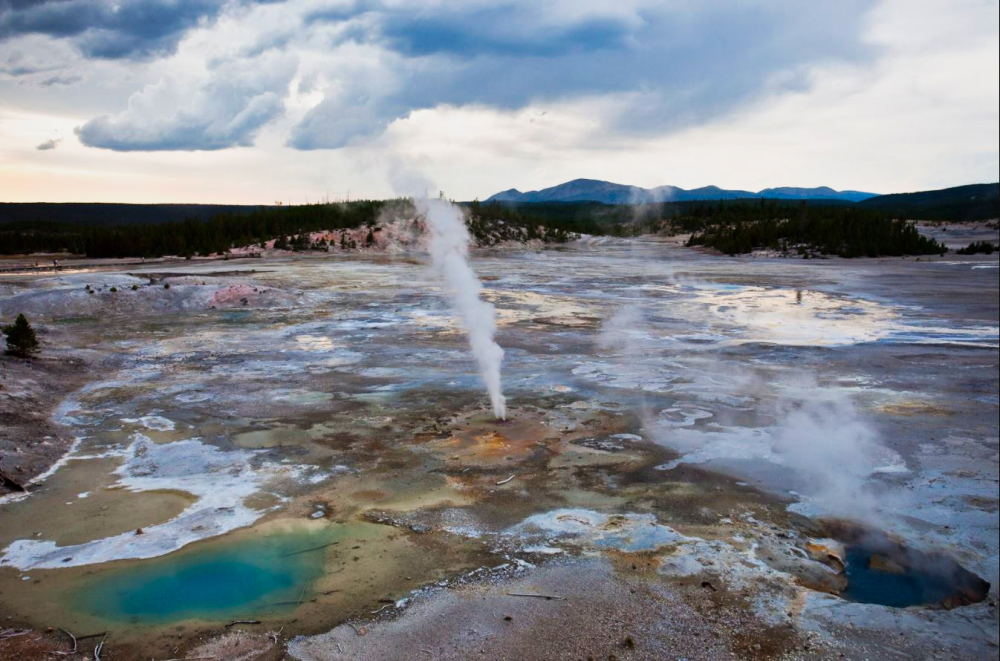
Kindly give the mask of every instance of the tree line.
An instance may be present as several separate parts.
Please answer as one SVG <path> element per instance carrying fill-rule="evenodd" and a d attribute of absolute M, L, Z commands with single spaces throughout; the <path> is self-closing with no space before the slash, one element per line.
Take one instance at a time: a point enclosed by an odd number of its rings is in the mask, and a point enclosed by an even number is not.
<path fill-rule="evenodd" d="M 592 202 L 560 203 L 534 203 L 478 202 L 464 203 L 469 231 L 481 247 L 505 241 L 542 240 L 553 243 L 567 240 L 573 233 L 624 236 L 661 232 L 693 232 L 689 245 L 707 245 L 728 254 L 740 254 L 763 248 L 838 255 L 843 257 L 936 254 L 945 250 L 941 244 L 920 235 L 910 222 L 889 216 L 886 211 L 849 204 L 764 199 L 674 202 L 634 205 L 608 205 Z M 35 252 L 66 252 L 94 257 L 159 257 L 168 255 L 189 256 L 221 253 L 233 247 L 254 246 L 276 238 L 278 248 L 312 250 L 305 235 L 310 232 L 368 227 L 370 234 L 381 218 L 415 218 L 416 210 L 410 199 L 362 200 L 345 203 L 260 207 L 248 212 L 220 212 L 206 219 L 193 217 L 162 223 L 89 224 L 48 222 L 22 222 L 0 225 L 0 254 L 29 254 Z M 343 248 L 361 247 L 373 241 L 352 241 Z"/>
<path fill-rule="evenodd" d="M 811 251 L 848 258 L 861 257 L 944 254 L 947 250 L 944 245 L 931 238 L 921 235 L 913 223 L 903 219 L 887 217 L 882 211 L 865 209 L 852 205 L 810 205 L 802 202 L 794 212 L 786 206 L 776 206 L 765 200 L 760 203 L 748 203 L 717 208 L 714 214 L 709 208 L 674 221 L 679 225 L 694 231 L 688 242 L 692 246 L 708 246 L 730 255 L 743 254 L 759 249 L 769 249 L 785 252 L 794 251 L 805 255 Z"/>
<path fill-rule="evenodd" d="M 411 199 L 387 200 L 361 200 L 342 203 L 321 203 L 305 205 L 261 207 L 246 213 L 221 212 L 206 219 L 191 217 L 157 224 L 135 223 L 87 225 L 46 221 L 24 221 L 0 225 L 0 254 L 28 254 L 42 252 L 64 252 L 98 258 L 183 256 L 220 254 L 234 247 L 261 245 L 274 238 L 279 249 L 303 250 L 324 247 L 310 244 L 307 237 L 309 232 L 370 228 L 366 240 L 341 247 L 357 248 L 372 244 L 375 228 L 381 218 L 413 218 L 418 214 Z M 577 225 L 563 220 L 548 221 L 538 217 L 494 204 L 472 203 L 463 205 L 467 210 L 467 226 L 479 245 L 492 245 L 502 241 L 539 239 L 549 242 L 565 241 Z"/>

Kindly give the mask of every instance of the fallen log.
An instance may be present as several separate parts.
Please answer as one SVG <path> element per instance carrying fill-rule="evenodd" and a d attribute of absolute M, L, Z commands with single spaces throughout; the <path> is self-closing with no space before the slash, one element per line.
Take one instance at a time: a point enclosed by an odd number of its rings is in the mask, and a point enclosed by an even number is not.
<path fill-rule="evenodd" d="M 255 624 L 259 624 L 262 622 L 258 620 L 235 620 L 223 626 L 226 628 L 229 628 L 236 625 L 241 624 L 248 624 L 246 625 Z"/>
<path fill-rule="evenodd" d="M 304 549 L 284 554 L 280 557 L 288 557 L 297 555 L 309 552 L 320 550 L 336 545 L 340 543 L 339 541 L 336 541 L 314 547 Z"/>
<path fill-rule="evenodd" d="M 522 597 L 539 598 L 547 600 L 565 600 L 565 597 L 558 596 L 552 595 L 529 593 L 515 593 L 507 592 L 506 594 L 509 596 Z"/>
<path fill-rule="evenodd" d="M 99 633 L 88 634 L 75 637 L 78 641 L 93 638 L 105 636 L 107 635 L 107 632 L 97 632 Z"/>

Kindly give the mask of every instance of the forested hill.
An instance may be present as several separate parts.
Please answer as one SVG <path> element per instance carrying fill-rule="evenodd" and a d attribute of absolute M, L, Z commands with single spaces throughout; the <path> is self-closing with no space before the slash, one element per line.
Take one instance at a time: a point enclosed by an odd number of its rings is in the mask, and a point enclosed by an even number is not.
<path fill-rule="evenodd" d="M 409 199 L 359 200 L 341 203 L 286 206 L 226 207 L 207 217 L 179 215 L 190 206 L 205 214 L 211 205 L 69 205 L 73 207 L 98 207 L 85 212 L 97 215 L 88 220 L 86 214 L 41 215 L 0 224 L 0 254 L 27 254 L 45 252 L 65 252 L 93 257 L 158 257 L 168 255 L 184 256 L 221 254 L 232 248 L 259 246 L 273 239 L 293 250 L 310 250 L 309 233 L 379 227 L 380 222 L 416 217 L 418 213 Z M 467 228 L 478 246 L 489 246 L 508 241 L 523 242 L 536 240 L 551 244 L 566 241 L 579 224 L 562 218 L 539 219 L 502 206 L 468 204 Z M 165 216 L 153 214 L 131 220 L 129 214 L 146 212 L 150 209 Z M 34 205 L 42 209 L 64 205 Z"/>
<path fill-rule="evenodd" d="M 868 209 L 879 209 L 891 217 L 924 220 L 973 221 L 993 219 L 1000 217 L 1000 183 L 969 185 L 937 190 L 910 193 L 883 195 L 859 202 L 857 206 Z"/>
<path fill-rule="evenodd" d="M 154 225 L 187 219 L 206 220 L 220 214 L 235 215 L 246 215 L 258 210 L 268 208 L 262 205 L 184 204 L 68 203 L 0 203 L 0 225 L 28 223 L 49 223 L 63 225 L 107 226 L 124 225 Z"/>
<path fill-rule="evenodd" d="M 846 258 L 944 254 L 948 249 L 933 239 L 922 235 L 912 222 L 887 217 L 877 210 L 860 209 L 856 206 L 842 207 L 801 205 L 796 214 L 787 214 L 791 210 L 766 202 L 753 205 L 735 206 L 715 211 L 706 208 L 701 214 L 675 219 L 676 223 L 696 230 L 688 241 L 688 246 L 706 246 L 730 255 L 743 254 L 763 249 L 787 255 L 835 255 Z"/>

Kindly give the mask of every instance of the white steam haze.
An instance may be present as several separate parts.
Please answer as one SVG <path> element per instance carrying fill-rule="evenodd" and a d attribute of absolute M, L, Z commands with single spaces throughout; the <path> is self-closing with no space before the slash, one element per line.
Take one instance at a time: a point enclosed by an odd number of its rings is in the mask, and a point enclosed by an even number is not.
<path fill-rule="evenodd" d="M 897 453 L 883 445 L 878 432 L 846 388 L 819 382 L 814 375 L 798 370 L 756 370 L 730 361 L 698 345 L 653 332 L 648 322 L 651 303 L 632 304 L 622 307 L 606 320 L 595 343 L 601 351 L 613 351 L 615 375 L 606 383 L 634 389 L 641 398 L 641 419 L 646 433 L 656 443 L 676 450 L 682 456 L 660 467 L 668 471 L 682 464 L 712 464 L 760 478 L 778 493 L 796 492 L 800 501 L 792 508 L 806 514 L 852 519 L 880 525 L 903 494 L 886 491 L 887 486 L 876 479 L 880 473 L 906 472 L 905 463 Z M 765 469 L 766 464 L 783 470 Z"/>
<path fill-rule="evenodd" d="M 506 404 L 501 385 L 501 367 L 504 351 L 495 341 L 496 324 L 494 306 L 481 298 L 482 285 L 468 262 L 470 239 L 461 210 L 445 199 L 429 199 L 425 197 L 414 200 L 418 210 L 425 218 L 430 232 L 429 252 L 435 269 L 444 283 L 446 294 L 467 333 L 470 346 L 489 394 L 494 415 L 501 420 L 506 418 Z"/>
<path fill-rule="evenodd" d="M 787 385 L 798 393 L 798 397 L 780 397 L 776 403 L 776 425 L 770 430 L 772 451 L 778 463 L 792 470 L 804 486 L 799 489 L 810 500 L 811 508 L 824 514 L 847 517 L 874 523 L 879 520 L 879 504 L 872 490 L 871 478 L 878 472 L 892 472 L 903 468 L 900 457 L 880 443 L 879 435 L 849 396 L 835 389 L 821 388 L 811 377 L 805 376 Z"/>

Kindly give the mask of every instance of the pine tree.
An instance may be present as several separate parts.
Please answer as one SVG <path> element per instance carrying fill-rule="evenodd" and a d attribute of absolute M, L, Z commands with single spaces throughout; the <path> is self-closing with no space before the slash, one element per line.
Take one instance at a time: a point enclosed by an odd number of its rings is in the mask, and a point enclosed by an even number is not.
<path fill-rule="evenodd" d="M 39 343 L 33 329 L 30 325 L 23 313 L 20 313 L 13 324 L 3 327 L 2 332 L 6 337 L 7 353 L 16 356 L 27 358 L 38 351 Z"/>

